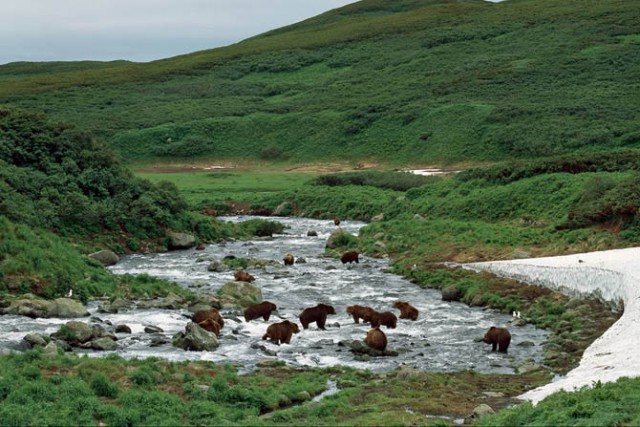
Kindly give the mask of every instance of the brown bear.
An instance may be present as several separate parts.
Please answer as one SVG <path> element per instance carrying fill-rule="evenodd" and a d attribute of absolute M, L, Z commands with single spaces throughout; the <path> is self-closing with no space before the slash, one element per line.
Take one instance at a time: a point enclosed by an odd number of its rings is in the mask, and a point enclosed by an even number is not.
<path fill-rule="evenodd" d="M 304 329 L 308 329 L 309 324 L 315 322 L 319 329 L 325 330 L 325 326 L 326 320 L 328 314 L 337 314 L 333 306 L 321 303 L 313 307 L 307 308 L 303 310 L 299 317 L 301 323 Z"/>
<path fill-rule="evenodd" d="M 483 342 L 488 344 L 492 344 L 492 351 L 496 351 L 496 346 L 499 352 L 507 353 L 508 348 L 511 340 L 511 334 L 506 328 L 502 328 L 493 326 L 492 325 L 486 333 L 483 338 Z"/>
<path fill-rule="evenodd" d="M 386 326 L 388 328 L 396 328 L 397 321 L 397 317 L 391 311 L 381 312 L 374 312 L 371 318 L 371 327 L 374 328 L 378 327 L 382 325 Z"/>
<path fill-rule="evenodd" d="M 205 244 L 199 244 L 195 249 L 199 251 L 204 250 L 206 248 Z"/>
<path fill-rule="evenodd" d="M 346 312 L 353 317 L 355 323 L 359 324 L 359 320 L 361 319 L 365 322 L 370 322 L 372 316 L 375 312 L 375 310 L 369 307 L 356 305 L 346 307 Z"/>
<path fill-rule="evenodd" d="M 293 265 L 295 260 L 293 255 L 291 254 L 286 254 L 283 259 L 284 263 L 285 266 L 289 265 Z"/>
<path fill-rule="evenodd" d="M 410 319 L 414 321 L 417 320 L 419 312 L 415 307 L 408 303 L 404 301 L 396 301 L 393 305 L 394 308 L 399 309 L 401 313 L 399 317 L 402 319 Z"/>
<path fill-rule="evenodd" d="M 255 280 L 255 277 L 250 274 L 246 272 L 241 270 L 237 270 L 234 274 L 235 281 L 252 282 Z"/>
<path fill-rule="evenodd" d="M 193 322 L 198 324 L 208 319 L 211 319 L 215 321 L 219 324 L 220 328 L 224 327 L 224 321 L 217 309 L 213 308 L 207 310 L 199 310 L 195 312 L 192 318 Z"/>
<path fill-rule="evenodd" d="M 359 261 L 358 256 L 359 256 L 358 252 L 354 251 L 346 251 L 341 257 L 341 261 L 344 265 L 346 263 L 350 263 L 354 262 L 359 263 Z"/>
<path fill-rule="evenodd" d="M 341 222 L 339 218 L 337 217 L 335 217 L 334 220 L 334 224 L 337 226 L 339 226 Z"/>
<path fill-rule="evenodd" d="M 216 321 L 210 318 L 208 318 L 203 321 L 198 323 L 199 326 L 208 331 L 211 332 L 215 333 L 216 336 L 219 337 L 221 332 L 221 328 L 220 324 Z"/>
<path fill-rule="evenodd" d="M 369 330 L 365 339 L 364 342 L 370 347 L 377 350 L 384 351 L 387 345 L 387 338 L 385 334 L 377 327 Z"/>
<path fill-rule="evenodd" d="M 293 334 L 300 332 L 299 328 L 297 324 L 288 320 L 286 320 L 281 322 L 269 325 L 265 334 L 263 335 L 262 340 L 266 340 L 268 338 L 276 344 L 280 345 L 280 342 L 290 344 L 291 339 Z"/>
<path fill-rule="evenodd" d="M 263 302 L 256 304 L 251 305 L 244 310 L 244 317 L 247 322 L 257 319 L 261 317 L 266 321 L 268 321 L 270 317 L 271 313 L 277 309 L 276 305 L 268 301 L 263 301 Z"/>

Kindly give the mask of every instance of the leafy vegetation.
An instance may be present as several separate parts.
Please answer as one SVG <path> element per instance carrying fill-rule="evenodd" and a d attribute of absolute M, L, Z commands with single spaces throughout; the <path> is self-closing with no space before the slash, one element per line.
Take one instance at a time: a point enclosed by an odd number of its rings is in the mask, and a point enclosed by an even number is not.
<path fill-rule="evenodd" d="M 105 139 L 129 161 L 188 158 L 213 159 L 250 159 L 273 162 L 306 162 L 373 159 L 392 164 L 438 164 L 537 158 L 574 153 L 588 154 L 640 147 L 637 101 L 640 89 L 637 84 L 639 26 L 633 2 L 621 0 L 584 4 L 559 0 L 514 1 L 495 3 L 476 1 L 396 1 L 392 3 L 370 0 L 351 4 L 297 24 L 272 31 L 230 46 L 143 64 L 120 63 L 10 64 L 0 67 L 0 102 L 40 111 L 75 124 Z"/>

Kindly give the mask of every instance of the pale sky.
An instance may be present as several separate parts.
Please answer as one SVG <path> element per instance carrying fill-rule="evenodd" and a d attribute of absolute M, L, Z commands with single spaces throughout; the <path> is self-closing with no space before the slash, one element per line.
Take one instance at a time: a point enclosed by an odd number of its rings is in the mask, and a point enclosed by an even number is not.
<path fill-rule="evenodd" d="M 0 0 L 0 64 L 18 61 L 61 61 L 94 60 L 105 61 L 119 59 L 144 62 L 232 44 L 252 36 L 315 16 L 326 11 L 356 2 L 352 0 Z"/>

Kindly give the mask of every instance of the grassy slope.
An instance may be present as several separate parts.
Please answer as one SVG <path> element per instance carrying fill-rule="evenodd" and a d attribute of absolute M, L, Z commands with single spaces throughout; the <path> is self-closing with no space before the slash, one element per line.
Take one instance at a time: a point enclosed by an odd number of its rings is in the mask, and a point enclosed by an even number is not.
<path fill-rule="evenodd" d="M 638 83 L 640 28 L 634 2 L 618 0 L 610 1 L 513 0 L 497 4 L 475 1 L 418 1 L 386 2 L 370 0 L 356 3 L 303 22 L 267 33 L 228 47 L 142 64 L 131 64 L 101 68 L 79 64 L 78 70 L 45 74 L 4 77 L 0 66 L 0 101 L 45 111 L 54 117 L 66 119 L 107 138 L 130 159 L 174 158 L 260 158 L 293 162 L 366 157 L 399 163 L 436 163 L 493 160 L 640 146 L 640 136 L 636 128 L 640 90 Z"/>

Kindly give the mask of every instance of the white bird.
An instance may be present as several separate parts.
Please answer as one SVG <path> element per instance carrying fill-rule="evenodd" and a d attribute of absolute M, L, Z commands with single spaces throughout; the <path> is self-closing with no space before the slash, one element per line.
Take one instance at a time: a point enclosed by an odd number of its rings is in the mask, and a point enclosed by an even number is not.
<path fill-rule="evenodd" d="M 73 290 L 71 289 L 69 289 L 69 291 L 66 296 L 67 298 L 71 298 L 73 294 Z"/>

